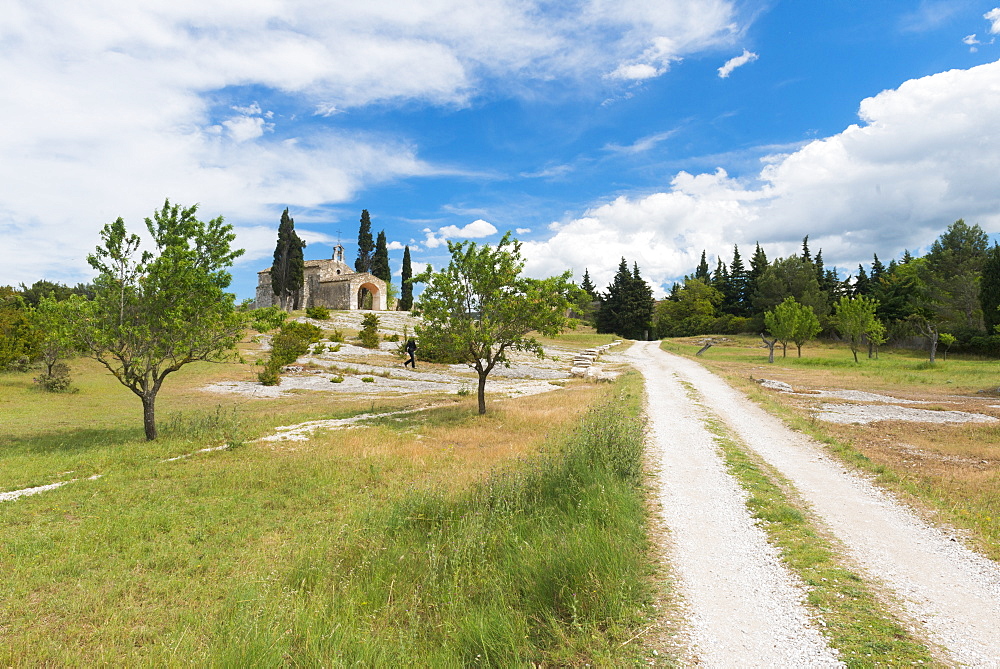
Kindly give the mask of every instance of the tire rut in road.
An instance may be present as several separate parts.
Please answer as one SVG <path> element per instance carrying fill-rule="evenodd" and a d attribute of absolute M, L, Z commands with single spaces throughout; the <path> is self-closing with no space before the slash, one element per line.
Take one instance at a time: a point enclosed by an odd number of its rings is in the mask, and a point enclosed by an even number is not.
<path fill-rule="evenodd" d="M 813 625 L 803 601 L 805 590 L 782 564 L 777 550 L 768 543 L 766 535 L 751 517 L 745 503 L 747 495 L 726 470 L 711 433 L 675 375 L 659 367 L 660 360 L 644 358 L 641 367 L 646 378 L 651 442 L 660 463 L 660 496 L 664 520 L 672 539 L 671 562 L 688 609 L 693 652 L 697 660 L 709 666 L 841 666 L 836 655 Z"/>

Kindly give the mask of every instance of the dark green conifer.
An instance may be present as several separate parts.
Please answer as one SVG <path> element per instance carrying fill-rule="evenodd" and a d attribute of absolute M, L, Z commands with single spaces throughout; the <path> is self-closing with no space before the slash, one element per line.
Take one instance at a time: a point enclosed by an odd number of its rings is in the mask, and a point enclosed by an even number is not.
<path fill-rule="evenodd" d="M 374 244 L 371 232 L 371 225 L 370 216 L 368 210 L 364 209 L 361 214 L 358 238 L 358 254 L 355 264 L 355 271 L 367 273 L 372 271 L 372 257 L 374 249 Z"/>
<path fill-rule="evenodd" d="M 299 308 L 299 300 L 304 282 L 304 262 L 302 250 L 307 244 L 299 238 L 294 229 L 294 220 L 290 217 L 288 207 L 283 212 L 279 225 L 278 237 L 270 273 L 272 291 L 282 309 L 291 310 Z"/>
<path fill-rule="evenodd" d="M 413 302 L 412 271 L 410 251 L 408 245 L 404 247 L 404 251 L 401 272 L 401 297 L 398 307 L 401 310 L 411 310 Z"/>

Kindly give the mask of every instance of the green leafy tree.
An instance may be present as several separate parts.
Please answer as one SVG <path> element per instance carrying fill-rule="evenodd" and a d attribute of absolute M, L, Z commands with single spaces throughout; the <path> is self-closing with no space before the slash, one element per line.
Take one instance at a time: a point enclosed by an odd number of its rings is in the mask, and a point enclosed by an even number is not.
<path fill-rule="evenodd" d="M 93 294 L 93 286 L 89 284 L 77 284 L 74 288 L 57 282 L 52 282 L 42 279 L 28 287 L 21 283 L 19 293 L 29 307 L 37 307 L 43 297 L 51 296 L 58 301 L 65 300 L 74 295 L 79 295 L 89 299 Z"/>
<path fill-rule="evenodd" d="M 528 333 L 535 332 L 548 336 L 556 335 L 566 324 L 565 313 L 568 303 L 569 274 L 542 280 L 534 280 L 520 275 L 524 265 L 520 251 L 522 245 L 507 232 L 495 247 L 468 242 L 447 242 L 451 260 L 445 269 L 435 272 L 430 266 L 416 279 L 427 284 L 415 308 L 424 321 L 417 331 L 422 351 L 431 348 L 447 351 L 477 371 L 478 377 L 478 405 L 480 415 L 486 412 L 485 387 L 488 376 L 497 364 L 508 365 L 508 351 L 515 350 L 528 351 L 542 357 L 542 345 Z"/>
<path fill-rule="evenodd" d="M 770 334 L 781 342 L 783 349 L 783 357 L 786 356 L 787 344 L 790 340 L 795 343 L 800 357 L 802 345 L 816 336 L 822 329 L 818 318 L 811 307 L 796 302 L 794 298 L 788 297 L 771 311 L 765 314 L 765 324 Z"/>
<path fill-rule="evenodd" d="M 52 377 L 54 368 L 60 361 L 73 357 L 81 352 L 81 346 L 76 330 L 76 318 L 80 311 L 84 298 L 78 295 L 71 295 L 67 300 L 59 301 L 53 296 L 42 297 L 38 305 L 31 313 L 31 320 L 37 332 L 38 348 L 39 357 L 44 365 L 46 376 Z"/>
<path fill-rule="evenodd" d="M 283 310 L 289 311 L 299 308 L 299 300 L 304 282 L 304 259 L 302 250 L 307 244 L 298 237 L 294 229 L 294 220 L 290 217 L 288 207 L 282 214 L 278 230 L 278 237 L 270 273 L 272 290 Z"/>
<path fill-rule="evenodd" d="M 401 272 L 401 298 L 398 307 L 401 310 L 411 310 L 413 303 L 413 292 L 412 277 L 413 277 L 410 251 L 407 244 L 404 249 Z"/>
<path fill-rule="evenodd" d="M 977 225 L 970 226 L 960 219 L 949 226 L 945 232 L 934 242 L 925 257 L 924 273 L 923 278 L 928 287 L 932 299 L 937 305 L 937 312 L 942 322 L 957 328 L 982 329 L 983 321 L 980 300 L 980 274 L 989 249 L 987 234 Z"/>
<path fill-rule="evenodd" d="M 874 299 L 864 296 L 859 296 L 853 298 L 841 297 L 834 307 L 835 311 L 834 322 L 838 331 L 849 343 L 855 362 L 858 362 L 857 352 L 863 341 L 873 330 L 877 321 L 876 313 L 877 303 Z"/>
<path fill-rule="evenodd" d="M 31 360 L 37 358 L 39 345 L 37 328 L 33 325 L 29 309 L 20 295 L 12 287 L 0 287 L 0 370 L 22 367 Z"/>
<path fill-rule="evenodd" d="M 723 302 L 723 296 L 718 290 L 700 280 L 689 277 L 685 282 L 684 287 L 672 292 L 672 298 L 661 302 L 656 307 L 655 314 L 657 335 L 661 337 L 678 336 L 688 336 L 708 332 L 718 314 L 718 306 Z"/>
<path fill-rule="evenodd" d="M 371 232 L 371 225 L 370 216 L 368 210 L 364 209 L 361 214 L 358 238 L 358 255 L 354 265 L 357 272 L 367 273 L 371 272 L 372 266 L 372 258 L 374 250 L 374 244 Z"/>
<path fill-rule="evenodd" d="M 192 361 L 218 360 L 233 349 L 245 330 L 244 314 L 236 310 L 233 295 L 224 291 L 232 281 L 227 269 L 244 251 L 230 248 L 236 233 L 219 217 L 204 223 L 196 218 L 197 205 L 186 208 L 167 202 L 145 221 L 155 251 L 138 253 L 140 241 L 137 235 L 129 235 L 121 217 L 101 230 L 102 242 L 87 260 L 97 272 L 94 300 L 81 303 L 78 331 L 86 350 L 142 401 L 145 435 L 148 440 L 156 439 L 155 400 L 166 377 Z"/>

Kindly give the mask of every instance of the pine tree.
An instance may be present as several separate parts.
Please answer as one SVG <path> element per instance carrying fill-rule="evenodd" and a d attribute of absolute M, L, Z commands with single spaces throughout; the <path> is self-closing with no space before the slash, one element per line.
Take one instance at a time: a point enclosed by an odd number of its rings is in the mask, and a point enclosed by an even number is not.
<path fill-rule="evenodd" d="M 411 310 L 413 302 L 412 271 L 410 250 L 407 244 L 404 249 L 401 273 L 401 298 L 398 304 L 399 310 Z"/>
<path fill-rule="evenodd" d="M 371 268 L 370 273 L 388 283 L 391 281 L 391 272 L 385 232 L 383 230 L 378 233 L 374 251 L 371 258 Z"/>
<path fill-rule="evenodd" d="M 626 261 L 622 258 L 617 272 L 603 297 L 597 316 L 597 332 L 614 333 L 630 339 L 644 339 L 652 328 L 653 305 L 652 289 L 641 277 L 637 264 L 629 271 Z"/>
<path fill-rule="evenodd" d="M 707 285 L 709 285 L 711 280 L 711 275 L 707 261 L 705 250 L 703 250 L 701 257 L 700 262 L 695 271 L 694 278 L 701 280 Z"/>
<path fill-rule="evenodd" d="M 725 313 L 733 313 L 736 308 L 735 299 L 732 289 L 728 268 L 722 261 L 721 256 L 717 261 L 717 266 L 712 279 L 712 287 L 719 291 L 723 295 L 723 299 L 719 309 Z"/>
<path fill-rule="evenodd" d="M 355 271 L 364 273 L 371 272 L 372 266 L 372 257 L 374 249 L 374 245 L 371 230 L 371 223 L 368 210 L 364 209 L 361 214 L 358 238 L 358 255 L 355 264 Z"/>
<path fill-rule="evenodd" d="M 597 299 L 597 295 L 596 288 L 593 283 L 589 274 L 589 270 L 585 267 L 585 272 L 580 287 L 590 295 L 592 299 Z"/>
<path fill-rule="evenodd" d="M 808 234 L 803 238 L 802 247 L 802 254 L 801 256 L 804 261 L 812 263 L 812 259 L 808 245 Z"/>
<path fill-rule="evenodd" d="M 760 278 L 769 266 L 768 260 L 764 252 L 757 242 L 754 254 L 750 261 L 750 270 L 748 274 L 747 294 L 750 298 L 758 292 Z M 753 312 L 752 301 L 748 306 L 748 311 Z"/>
<path fill-rule="evenodd" d="M 738 316 L 749 316 L 750 304 L 750 295 L 749 291 L 750 283 L 749 275 L 744 265 L 738 249 L 738 245 L 734 245 L 733 259 L 730 265 L 729 272 L 729 280 L 733 298 L 734 309 L 732 313 Z"/>
<path fill-rule="evenodd" d="M 870 281 L 863 266 L 860 263 L 858 267 L 858 273 L 853 288 L 854 296 L 867 296 L 871 291 L 871 286 Z"/>
<path fill-rule="evenodd" d="M 630 334 L 624 336 L 634 339 L 647 339 L 652 329 L 654 302 L 651 286 L 641 277 L 637 263 L 634 263 L 630 291 L 630 302 L 628 312 Z"/>
<path fill-rule="evenodd" d="M 876 252 L 873 256 L 873 262 L 871 268 L 870 278 L 873 283 L 879 282 L 886 273 L 886 268 L 879 259 Z"/>
<path fill-rule="evenodd" d="M 904 249 L 904 252 L 900 264 L 907 264 L 911 262 L 913 258 L 908 249 Z"/>
<path fill-rule="evenodd" d="M 272 290 L 282 309 L 291 310 L 299 308 L 299 299 L 304 282 L 304 262 L 302 250 L 307 244 L 299 238 L 294 229 L 294 220 L 290 217 L 288 207 L 283 212 L 279 225 L 278 237 L 270 273 Z"/>

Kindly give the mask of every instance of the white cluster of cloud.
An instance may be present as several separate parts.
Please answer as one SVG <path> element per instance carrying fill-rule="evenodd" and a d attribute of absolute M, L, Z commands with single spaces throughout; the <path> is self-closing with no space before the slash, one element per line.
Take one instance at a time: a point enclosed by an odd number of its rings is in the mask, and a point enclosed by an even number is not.
<path fill-rule="evenodd" d="M 731 38 L 734 11 L 730 0 L 584 0 L 566 7 L 516 0 L 430 0 L 426 2 L 283 0 L 255 3 L 188 0 L 94 0 L 77 4 L 54 0 L 10 0 L 0 24 L 0 103 L 5 121 L 0 127 L 0 232 L 8 242 L 0 250 L 0 284 L 41 276 L 72 281 L 90 273 L 82 259 L 96 241 L 99 227 L 120 215 L 134 225 L 167 195 L 182 203 L 201 202 L 206 213 L 224 213 L 237 227 L 248 258 L 267 256 L 270 244 L 258 246 L 251 225 L 270 218 L 288 202 L 304 208 L 350 199 L 361 186 L 398 178 L 435 173 L 404 140 L 379 136 L 350 136 L 316 129 L 289 133 L 287 123 L 257 102 L 260 90 L 280 93 L 300 108 L 325 117 L 373 103 L 417 101 L 446 106 L 465 105 L 485 84 L 516 89 L 527 82 L 559 79 L 599 85 L 606 74 L 620 71 L 642 76 L 643 66 L 660 73 L 672 59 Z M 220 117 L 215 108 L 232 100 L 239 106 Z"/>
<path fill-rule="evenodd" d="M 861 102 L 859 114 L 861 122 L 832 137 L 813 141 L 789 154 L 767 156 L 759 173 L 748 179 L 732 179 L 722 168 L 711 174 L 676 174 L 667 190 L 639 197 L 621 197 L 588 210 L 581 218 L 553 224 L 554 235 L 548 240 L 525 243 L 528 271 L 538 276 L 572 267 L 579 279 L 586 267 L 599 287 L 609 283 L 621 257 L 637 262 L 646 278 L 664 292 L 672 281 L 693 271 L 703 249 L 728 261 L 737 243 L 746 261 L 758 240 L 771 258 L 798 252 L 800 239 L 809 234 L 812 253 L 822 248 L 826 264 L 850 270 L 878 253 L 884 261 L 908 248 L 914 251 L 930 243 L 948 224 L 959 218 L 981 225 L 987 232 L 1000 232 L 1000 190 L 995 185 L 1000 166 L 1000 78 L 1000 61 L 966 70 L 954 70 L 911 81 Z"/>
<path fill-rule="evenodd" d="M 425 238 L 422 243 L 424 248 L 434 249 L 445 245 L 449 239 L 474 239 L 488 237 L 497 233 L 497 228 L 486 220 L 478 219 L 460 228 L 454 225 L 440 227 L 437 231 L 433 231 L 429 228 L 424 228 Z"/>
<path fill-rule="evenodd" d="M 1000 34 L 1000 7 L 991 10 L 982 16 L 983 18 L 990 22 L 989 33 L 995 35 Z M 983 44 L 978 38 L 977 34 L 973 33 L 962 39 L 963 43 L 970 46 L 970 52 L 974 53 L 978 51 L 977 45 Z M 995 38 L 988 42 L 993 45 Z"/>
<path fill-rule="evenodd" d="M 759 58 L 758 54 L 749 51 L 745 48 L 742 54 L 727 61 L 723 66 L 718 69 L 718 76 L 721 78 L 728 78 L 732 71 L 737 68 L 757 60 Z"/>

